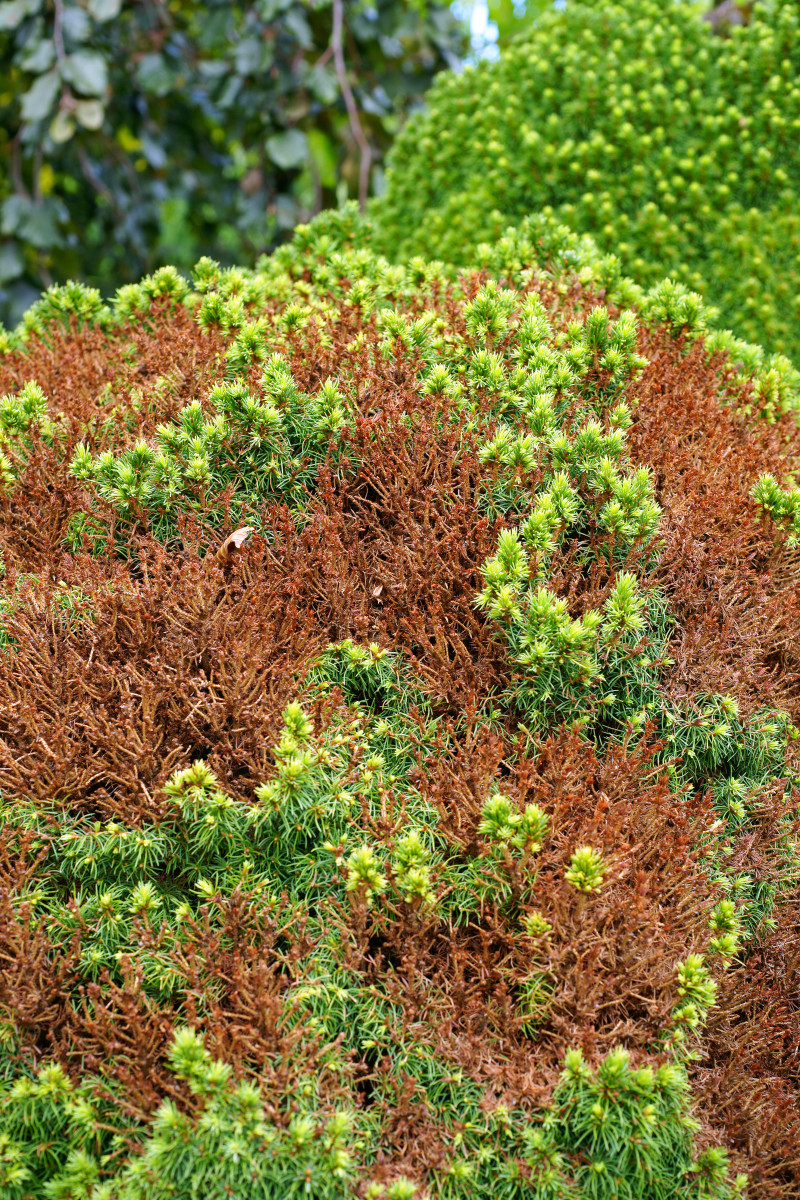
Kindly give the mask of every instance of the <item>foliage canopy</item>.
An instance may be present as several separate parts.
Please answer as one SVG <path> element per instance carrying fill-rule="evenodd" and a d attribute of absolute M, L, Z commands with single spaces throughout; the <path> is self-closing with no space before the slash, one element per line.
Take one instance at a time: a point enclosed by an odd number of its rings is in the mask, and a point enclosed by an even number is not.
<path fill-rule="evenodd" d="M 429 95 L 427 109 L 404 128 L 391 151 L 386 192 L 376 206 L 380 248 L 400 261 L 417 252 L 460 264 L 470 262 L 479 242 L 492 239 L 528 214 L 546 211 L 580 233 L 591 233 L 602 250 L 617 255 L 624 271 L 646 287 L 668 274 L 698 292 L 719 309 L 722 324 L 769 349 L 800 359 L 800 56 L 800 15 L 794 2 L 767 0 L 754 6 L 751 23 L 719 38 L 693 5 L 679 3 L 569 0 L 563 10 L 544 13 L 535 29 L 510 44 L 497 60 L 441 77 Z"/>
<path fill-rule="evenodd" d="M 180 0 L 169 4 L 140 0 L 2 0 L 0 14 L 0 319 L 14 324 L 44 286 L 77 277 L 107 292 L 168 262 L 186 271 L 203 252 L 227 262 L 251 261 L 299 221 L 345 194 L 358 195 L 362 153 L 353 130 L 369 143 L 373 173 L 408 107 L 416 102 L 438 69 L 456 64 L 464 46 L 464 33 L 446 4 L 395 0 L 252 0 L 234 5 L 226 0 Z M 334 52 L 334 9 L 341 16 L 341 64 Z M 342 80 L 351 91 L 358 124 L 348 115 Z"/>

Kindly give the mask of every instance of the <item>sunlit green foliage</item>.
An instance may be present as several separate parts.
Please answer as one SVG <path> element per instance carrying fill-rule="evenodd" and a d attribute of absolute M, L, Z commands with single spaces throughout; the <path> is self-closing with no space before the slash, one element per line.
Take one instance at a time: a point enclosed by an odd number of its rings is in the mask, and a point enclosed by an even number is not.
<path fill-rule="evenodd" d="M 158 428 L 155 447 L 142 440 L 118 457 L 107 451 L 95 457 L 82 444 L 76 451 L 72 467 L 74 477 L 89 484 L 98 499 L 113 505 L 123 525 L 138 521 L 164 541 L 176 534 L 176 512 L 202 508 L 206 521 L 215 515 L 206 498 L 226 492 L 224 507 L 221 503 L 217 519 L 227 518 L 241 526 L 257 512 L 258 506 L 272 499 L 298 503 L 314 480 L 316 467 L 326 455 L 330 438 L 345 425 L 346 399 L 333 380 L 326 380 L 315 397 L 301 397 L 283 358 L 276 353 L 266 362 L 261 382 L 262 396 L 254 398 L 241 378 L 218 384 L 209 394 L 206 412 L 198 401 L 186 407 L 175 422 Z M 86 526 L 85 520 L 75 526 L 76 539 Z"/>
<path fill-rule="evenodd" d="M 393 146 L 386 192 L 377 205 L 382 247 L 400 260 L 418 252 L 457 263 L 469 262 L 480 242 L 490 242 L 530 213 L 549 212 L 580 233 L 591 233 L 603 251 L 617 255 L 624 271 L 646 287 L 667 274 L 702 294 L 721 311 L 721 324 L 769 349 L 800 358 L 800 298 L 797 134 L 800 127 L 798 7 L 787 0 L 755 4 L 750 25 L 732 28 L 729 37 L 716 37 L 695 4 L 570 1 L 561 9 L 544 12 L 535 29 L 510 43 L 496 62 L 484 61 L 460 74 L 442 75 L 431 93 L 427 111 L 410 122 Z"/>

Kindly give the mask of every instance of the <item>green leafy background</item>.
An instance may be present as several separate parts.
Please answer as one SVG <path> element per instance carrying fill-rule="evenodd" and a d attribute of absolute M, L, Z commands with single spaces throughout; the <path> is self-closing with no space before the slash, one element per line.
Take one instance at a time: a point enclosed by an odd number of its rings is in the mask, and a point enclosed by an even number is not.
<path fill-rule="evenodd" d="M 187 269 L 205 252 L 225 263 L 252 261 L 304 218 L 358 190 L 360 157 L 331 50 L 332 0 L 262 0 L 234 5 L 225 0 L 134 0 L 4 0 L 0 12 L 0 321 L 12 326 L 45 286 L 78 277 L 108 292 L 167 262 Z M 408 108 L 416 104 L 437 70 L 457 64 L 466 47 L 466 28 L 442 3 L 343 0 L 344 60 L 363 132 L 372 149 L 372 188 L 380 187 L 382 154 Z"/>

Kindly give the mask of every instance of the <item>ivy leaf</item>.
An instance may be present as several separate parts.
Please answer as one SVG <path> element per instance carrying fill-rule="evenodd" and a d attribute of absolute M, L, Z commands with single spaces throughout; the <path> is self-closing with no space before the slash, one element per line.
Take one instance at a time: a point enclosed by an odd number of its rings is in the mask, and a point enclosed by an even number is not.
<path fill-rule="evenodd" d="M 21 112 L 24 120 L 33 122 L 41 120 L 49 114 L 60 88 L 60 75 L 56 68 L 38 77 L 28 91 L 22 96 L 21 105 Z"/>
<path fill-rule="evenodd" d="M 27 214 L 29 203 L 24 196 L 17 194 L 10 194 L 0 205 L 0 233 L 6 235 L 15 233 L 23 222 Z"/>
<path fill-rule="evenodd" d="M 99 96 L 104 94 L 108 81 L 108 71 L 106 61 L 101 53 L 90 51 L 82 51 L 69 55 L 66 59 L 63 66 L 63 72 L 66 79 L 82 94 L 92 96 Z"/>
<path fill-rule="evenodd" d="M 272 161 L 280 168 L 286 170 L 299 166 L 306 159 L 308 151 L 307 139 L 304 133 L 297 129 L 289 129 L 266 140 L 266 148 Z"/>
<path fill-rule="evenodd" d="M 50 125 L 49 131 L 51 139 L 57 144 L 62 144 L 66 142 L 71 138 L 75 131 L 75 123 L 72 117 L 68 111 L 60 108 Z"/>
<path fill-rule="evenodd" d="M 41 8 L 41 0 L 8 0 L 0 5 L 0 30 L 14 30 L 26 16 L 35 14 Z"/>
<path fill-rule="evenodd" d="M 46 199 L 33 206 L 20 233 L 29 244 L 39 249 L 46 249 L 59 243 L 59 236 L 56 221 L 56 213 L 55 206 Z"/>
<path fill-rule="evenodd" d="M 294 9 L 290 9 L 284 18 L 285 23 L 287 28 L 297 40 L 301 46 L 306 47 L 313 45 L 313 38 L 309 24 L 303 13 Z"/>
<path fill-rule="evenodd" d="M 155 53 L 148 53 L 143 56 L 139 62 L 137 70 L 137 78 L 142 89 L 157 96 L 165 96 L 170 90 L 173 83 L 173 78 L 162 55 Z"/>
<path fill-rule="evenodd" d="M 77 103 L 75 107 L 75 116 L 78 122 L 86 128 L 93 131 L 100 129 L 103 123 L 105 110 L 103 104 L 98 100 L 84 100 Z"/>
<path fill-rule="evenodd" d="M 82 8 L 74 7 L 65 7 L 63 12 L 62 21 L 64 36 L 70 49 L 86 41 L 91 33 L 91 23 L 87 15 Z"/>
<path fill-rule="evenodd" d="M 87 8 L 91 16 L 96 20 L 100 22 L 106 22 L 118 16 L 121 9 L 121 0 L 88 0 Z"/>
<path fill-rule="evenodd" d="M 24 260 L 16 243 L 11 242 L 0 246 L 0 284 L 4 284 L 19 277 L 24 272 Z"/>
<path fill-rule="evenodd" d="M 243 75 L 249 75 L 258 70 L 260 65 L 263 46 L 263 40 L 255 37 L 250 37 L 242 40 L 236 47 L 234 53 L 234 60 L 237 71 Z"/>
<path fill-rule="evenodd" d="M 339 84 L 335 71 L 328 66 L 316 64 L 311 71 L 308 78 L 309 85 L 314 95 L 321 103 L 329 105 L 335 103 L 339 93 Z"/>
<path fill-rule="evenodd" d="M 35 74 L 40 74 L 49 70 L 53 63 L 55 56 L 55 48 L 52 39 L 43 39 L 33 43 L 20 60 L 20 66 L 25 70 Z"/>

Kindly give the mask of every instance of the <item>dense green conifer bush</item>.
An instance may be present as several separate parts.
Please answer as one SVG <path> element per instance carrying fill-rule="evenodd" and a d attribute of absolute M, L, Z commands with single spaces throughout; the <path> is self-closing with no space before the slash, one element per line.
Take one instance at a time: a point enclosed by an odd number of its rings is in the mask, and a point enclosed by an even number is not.
<path fill-rule="evenodd" d="M 458 264 L 471 262 L 476 248 L 532 212 L 549 211 L 578 233 L 591 233 L 603 251 L 617 255 L 625 271 L 646 287 L 667 275 L 696 290 L 720 310 L 722 324 L 774 351 L 800 358 L 800 155 L 800 14 L 791 0 L 767 0 L 754 6 L 751 24 L 730 29 L 730 37 L 715 36 L 694 5 L 678 3 L 570 0 L 562 10 L 544 13 L 535 29 L 509 45 L 497 60 L 441 76 L 429 95 L 427 109 L 403 129 L 391 151 L 386 192 L 376 207 L 382 250 L 399 260 L 417 252 Z"/>
<path fill-rule="evenodd" d="M 121 290 L 112 305 L 82 286 L 50 289 L 7 343 L 0 361 L 0 657 L 0 1184 L 10 1200 L 286 1199 L 724 1200 L 791 1195 L 798 1092 L 785 1058 L 794 1054 L 792 933 L 798 881 L 796 720 L 799 592 L 793 555 L 797 381 L 787 364 L 715 334 L 699 298 L 674 284 L 636 290 L 611 260 L 548 221 L 530 221 L 455 280 L 435 261 L 393 265 L 370 250 L 371 228 L 350 210 L 323 216 L 250 272 L 199 262 L 190 285 L 169 268 Z"/>

